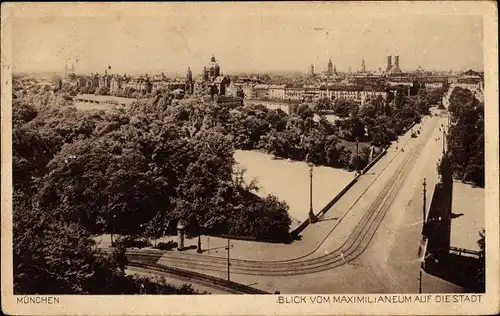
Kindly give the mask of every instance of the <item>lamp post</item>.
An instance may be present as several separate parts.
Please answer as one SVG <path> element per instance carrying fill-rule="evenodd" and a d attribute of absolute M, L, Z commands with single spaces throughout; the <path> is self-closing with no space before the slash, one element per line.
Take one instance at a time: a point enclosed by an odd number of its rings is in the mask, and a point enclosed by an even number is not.
<path fill-rule="evenodd" d="M 424 236 L 424 228 L 426 220 L 426 184 L 426 178 L 424 178 L 423 185 L 423 223 L 422 232 L 422 236 Z"/>
<path fill-rule="evenodd" d="M 197 249 L 196 251 L 197 253 L 201 253 L 202 252 L 201 245 L 201 234 L 198 235 Z"/>
<path fill-rule="evenodd" d="M 446 133 L 443 127 L 443 146 L 442 144 L 443 148 L 443 157 L 446 153 L 445 146 Z"/>
<path fill-rule="evenodd" d="M 425 223 L 426 213 L 426 178 L 424 178 L 423 185 L 423 214 L 422 235 L 422 241 L 424 238 L 424 230 L 426 222 Z M 421 260 L 419 276 L 419 292 L 421 295 L 422 291 L 422 277 L 425 261 L 425 253 L 423 253 L 423 259 Z"/>
<path fill-rule="evenodd" d="M 230 238 L 228 235 L 227 242 L 227 249 L 228 253 L 227 260 L 227 273 L 228 283 L 230 280 L 230 249 Z"/>
<path fill-rule="evenodd" d="M 309 220 L 310 224 L 317 222 L 317 219 L 315 215 L 314 216 L 313 207 L 312 197 L 313 177 L 313 164 L 311 163 L 309 163 L 309 167 L 310 167 L 309 171 L 310 177 L 310 201 L 309 216 Z"/>
<path fill-rule="evenodd" d="M 113 235 L 115 232 L 115 225 L 116 219 L 116 215 L 115 213 L 112 217 L 112 230 L 110 238 L 111 240 L 111 247 L 115 246 L 114 245 Z"/>
<path fill-rule="evenodd" d="M 356 137 L 356 164 L 355 169 L 356 167 L 356 173 L 360 172 L 359 171 L 358 168 L 359 170 L 359 137 Z"/>

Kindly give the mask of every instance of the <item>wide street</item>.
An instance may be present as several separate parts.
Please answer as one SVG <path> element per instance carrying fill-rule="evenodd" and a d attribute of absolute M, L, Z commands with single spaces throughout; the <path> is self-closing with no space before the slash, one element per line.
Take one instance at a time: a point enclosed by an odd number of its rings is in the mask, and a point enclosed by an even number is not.
<path fill-rule="evenodd" d="M 278 290 L 282 293 L 359 293 L 418 292 L 420 263 L 418 255 L 418 248 L 422 226 L 422 205 L 423 201 L 422 182 L 425 176 L 427 180 L 427 210 L 437 176 L 436 167 L 442 151 L 442 132 L 439 128 L 447 123 L 446 116 L 438 117 L 425 117 L 423 122 L 412 129 L 421 131 L 419 137 L 411 138 L 408 132 L 389 148 L 389 152 L 342 197 L 320 220 L 303 231 L 301 240 L 288 245 L 259 243 L 246 241 L 231 241 L 231 280 L 271 292 Z M 198 254 L 191 250 L 183 252 L 171 251 L 163 253 L 153 252 L 159 264 L 200 272 L 222 278 L 227 278 L 227 239 L 210 237 L 211 254 L 208 250 Z M 459 287 L 425 274 L 422 280 L 424 292 L 453 292 L 462 291 Z M 138 260 L 143 256 L 142 251 L 136 251 Z"/>

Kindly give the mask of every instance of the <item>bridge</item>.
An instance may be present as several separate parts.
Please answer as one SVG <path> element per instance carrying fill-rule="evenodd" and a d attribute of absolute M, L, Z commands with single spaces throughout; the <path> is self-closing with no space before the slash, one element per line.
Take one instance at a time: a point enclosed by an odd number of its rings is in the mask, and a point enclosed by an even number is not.
<path fill-rule="evenodd" d="M 73 96 L 73 100 L 76 102 L 81 102 L 99 104 L 104 104 L 119 105 L 126 106 L 130 105 L 137 100 L 134 98 L 127 98 L 112 96 L 101 95 L 85 94 L 81 94 L 74 97 Z"/>

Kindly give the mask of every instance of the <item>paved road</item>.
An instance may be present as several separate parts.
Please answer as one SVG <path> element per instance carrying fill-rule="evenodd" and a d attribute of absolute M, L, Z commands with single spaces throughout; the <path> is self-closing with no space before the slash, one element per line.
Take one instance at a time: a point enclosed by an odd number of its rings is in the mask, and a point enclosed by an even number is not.
<path fill-rule="evenodd" d="M 333 293 L 337 292 L 366 293 L 395 292 L 416 292 L 415 285 L 418 281 L 419 264 L 417 254 L 421 228 L 421 209 L 418 205 L 421 198 L 417 183 L 421 181 L 422 175 L 429 175 L 430 188 L 440 150 L 438 126 L 446 121 L 442 118 L 433 117 L 427 119 L 418 138 L 403 140 L 405 151 L 396 150 L 395 145 L 391 154 L 386 157 L 386 161 L 376 165 L 371 174 L 364 176 L 334 208 L 327 213 L 323 221 L 308 228 L 304 233 L 303 240 L 309 240 L 308 247 L 304 247 L 304 243 L 297 243 L 287 246 L 279 245 L 279 253 L 288 254 L 286 258 L 279 260 L 255 260 L 233 259 L 231 269 L 233 281 L 249 284 L 267 291 L 279 290 L 283 293 Z M 158 263 L 198 271 L 219 277 L 226 277 L 226 259 L 219 257 L 173 252 L 169 252 L 162 256 Z M 425 276 L 424 283 L 428 285 L 428 291 L 460 291 L 460 289 L 444 282 Z M 322 233 L 323 238 L 318 238 L 318 231 Z M 137 260 L 141 259 L 142 254 L 137 254 Z"/>

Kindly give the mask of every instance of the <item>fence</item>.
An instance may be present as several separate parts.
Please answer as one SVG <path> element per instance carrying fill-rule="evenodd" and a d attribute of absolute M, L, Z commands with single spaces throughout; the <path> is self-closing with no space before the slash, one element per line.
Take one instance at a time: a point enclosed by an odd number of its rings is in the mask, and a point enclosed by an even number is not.
<path fill-rule="evenodd" d="M 480 256 L 480 252 L 478 251 L 454 247 L 450 247 L 450 253 L 454 253 L 459 255 L 460 257 L 462 254 L 466 255 L 470 255 L 470 256 L 479 258 Z"/>

